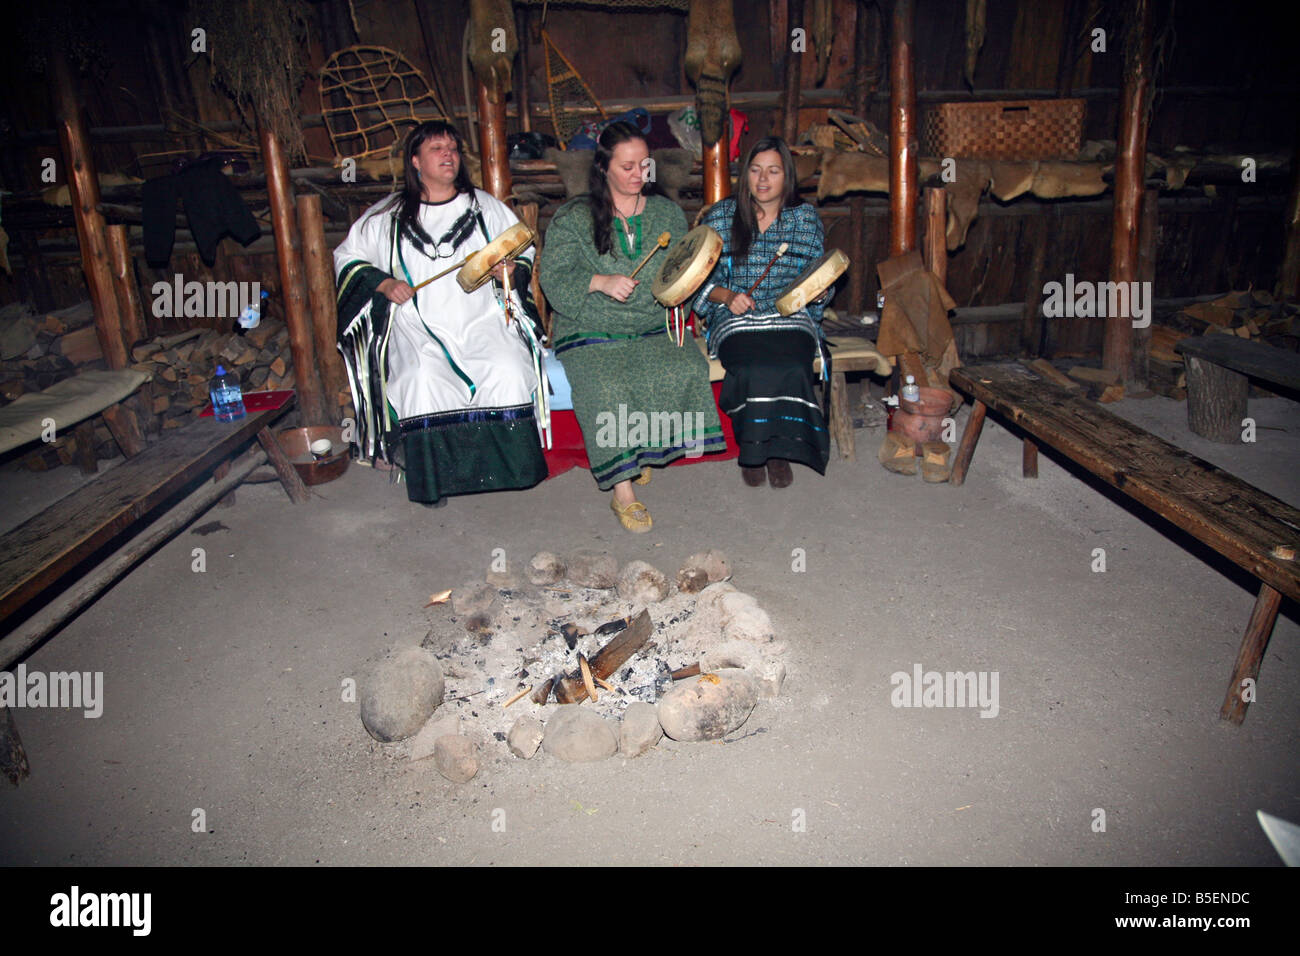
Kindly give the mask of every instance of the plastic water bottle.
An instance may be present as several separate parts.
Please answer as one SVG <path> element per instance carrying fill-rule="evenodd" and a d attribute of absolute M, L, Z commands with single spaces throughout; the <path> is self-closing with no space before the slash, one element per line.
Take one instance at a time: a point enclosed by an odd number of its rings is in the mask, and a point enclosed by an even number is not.
<path fill-rule="evenodd" d="M 247 414 L 242 396 L 242 392 L 237 375 L 232 372 L 226 372 L 222 365 L 217 365 L 216 374 L 210 385 L 210 395 L 216 420 L 222 422 L 234 421 L 242 418 Z"/>
<path fill-rule="evenodd" d="M 259 324 L 269 295 L 268 291 L 262 290 L 258 301 L 247 306 L 238 317 L 233 331 L 237 334 L 242 336 L 249 330 L 256 328 Z"/>
<path fill-rule="evenodd" d="M 905 400 L 914 403 L 919 402 L 920 397 L 919 388 L 915 382 L 914 376 L 907 374 L 904 386 L 901 391 L 902 397 Z"/>

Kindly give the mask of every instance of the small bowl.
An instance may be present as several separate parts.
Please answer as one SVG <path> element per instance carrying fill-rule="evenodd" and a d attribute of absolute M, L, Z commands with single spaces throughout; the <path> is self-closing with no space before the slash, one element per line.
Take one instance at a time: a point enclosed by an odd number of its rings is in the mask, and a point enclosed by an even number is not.
<path fill-rule="evenodd" d="M 311 486 L 329 482 L 339 477 L 347 469 L 350 459 L 350 447 L 342 438 L 343 430 L 338 426 L 312 426 L 284 429 L 278 433 L 277 440 L 281 448 L 294 466 L 305 484 Z M 310 445 L 320 439 L 330 439 L 332 448 L 329 455 L 318 459 L 311 454 Z"/>

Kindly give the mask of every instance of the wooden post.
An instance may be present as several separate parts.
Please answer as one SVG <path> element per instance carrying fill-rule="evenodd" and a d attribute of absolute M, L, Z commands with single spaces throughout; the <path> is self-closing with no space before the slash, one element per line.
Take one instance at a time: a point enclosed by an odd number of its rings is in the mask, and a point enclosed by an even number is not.
<path fill-rule="evenodd" d="M 947 270 L 946 228 L 946 191 L 939 187 L 926 187 L 924 191 L 925 233 L 923 255 L 926 268 L 937 277 L 940 283 L 946 286 Z"/>
<path fill-rule="evenodd" d="M 1140 222 L 1138 252 L 1138 279 L 1152 293 L 1147 302 L 1148 312 L 1145 317 L 1146 325 L 1132 330 L 1132 352 L 1130 362 L 1128 392 L 1144 391 L 1148 388 L 1149 374 L 1149 350 L 1154 318 L 1155 277 L 1159 208 L 1159 188 L 1147 188 L 1144 196 Z"/>
<path fill-rule="evenodd" d="M 121 224 L 107 225 L 107 240 L 116 300 L 119 310 L 125 346 L 130 347 L 149 337 L 145 323 L 134 266 L 134 261 L 129 249 L 127 227 Z"/>
<path fill-rule="evenodd" d="M 1048 210 L 1043 206 L 1035 216 L 1025 217 L 1021 240 L 1030 243 L 1028 270 L 1024 289 L 1024 304 L 1021 323 L 1020 348 L 1022 355 L 1032 359 L 1038 357 L 1043 348 L 1043 326 L 1039 318 L 1039 312 L 1043 299 L 1043 274 L 1045 267 L 1048 233 L 1047 222 Z M 1021 256 L 1025 255 L 1022 247 Z"/>
<path fill-rule="evenodd" d="M 519 4 L 514 7 L 519 62 L 517 71 L 516 106 L 521 131 L 526 133 L 531 131 L 531 97 L 529 87 L 530 74 L 528 53 L 529 35 L 528 28 L 529 8 L 523 4 Z"/>
<path fill-rule="evenodd" d="M 1296 148 L 1292 161 L 1292 187 L 1286 210 L 1285 229 L 1286 236 L 1284 257 L 1280 267 L 1275 292 L 1278 298 L 1300 297 L 1300 130 L 1297 130 Z"/>
<path fill-rule="evenodd" d="M 1120 117 L 1114 183 L 1114 213 L 1109 281 L 1126 284 L 1138 280 L 1138 242 L 1143 200 L 1148 119 L 1147 112 L 1151 97 L 1152 16 L 1150 0 L 1134 0 L 1134 17 L 1129 26 L 1123 89 L 1119 105 Z M 1103 344 L 1103 366 L 1118 373 L 1122 384 L 1130 383 L 1132 350 L 1132 316 L 1126 314 L 1106 317 Z"/>
<path fill-rule="evenodd" d="M 847 310 L 854 313 L 861 313 L 867 310 L 867 284 L 868 268 L 865 235 L 866 228 L 865 197 L 855 193 L 849 200 L 849 253 L 850 260 L 847 296 Z M 870 40 L 867 24 L 871 6 L 859 1 L 855 6 L 854 52 L 855 62 L 852 104 L 854 115 L 865 118 L 869 107 L 869 76 L 873 73 L 875 65 L 867 63 L 871 56 Z"/>
<path fill-rule="evenodd" d="M 706 207 L 730 195 L 731 191 L 731 183 L 728 157 L 729 153 L 729 145 L 727 133 L 730 118 L 724 122 L 724 133 L 717 143 L 706 146 L 703 151 L 703 203 Z"/>
<path fill-rule="evenodd" d="M 916 249 L 916 214 L 918 202 L 918 154 L 916 94 L 913 67 L 914 0 L 895 0 L 891 23 L 890 74 L 890 257 L 896 257 Z"/>
<path fill-rule="evenodd" d="M 302 194 L 296 200 L 316 357 L 327 407 L 328 423 L 338 424 L 339 393 L 348 391 L 349 385 L 337 345 L 337 323 L 336 290 L 333 274 L 333 259 L 325 237 L 320 195 Z"/>
<path fill-rule="evenodd" d="M 793 146 L 796 142 L 798 134 L 798 116 L 800 101 L 801 69 L 804 53 L 793 51 L 791 38 L 792 30 L 803 27 L 803 0 L 787 0 L 787 13 L 784 43 L 784 64 L 783 89 L 781 103 L 782 125 L 782 135 L 787 144 Z"/>
<path fill-rule="evenodd" d="M 485 190 L 503 201 L 511 194 L 512 186 L 506 142 L 506 117 L 505 98 L 502 91 L 490 90 L 481 80 L 476 82 L 477 90 L 477 106 L 479 114 L 480 156 L 482 160 L 483 184 Z"/>
<path fill-rule="evenodd" d="M 71 69 L 62 50 L 50 49 L 50 61 L 53 73 L 56 116 L 63 156 L 63 171 L 67 178 L 84 273 L 94 312 L 96 332 L 105 361 L 110 369 L 122 369 L 130 364 L 113 282 L 103 216 L 99 210 L 100 192 L 87 129 L 80 107 Z"/>
<path fill-rule="evenodd" d="M 263 126 L 259 131 L 280 276 L 286 324 L 288 328 L 298 397 L 305 425 L 329 424 L 334 420 L 326 406 L 318 373 L 312 326 L 298 252 L 298 239 L 292 189 L 282 147 L 270 129 Z"/>

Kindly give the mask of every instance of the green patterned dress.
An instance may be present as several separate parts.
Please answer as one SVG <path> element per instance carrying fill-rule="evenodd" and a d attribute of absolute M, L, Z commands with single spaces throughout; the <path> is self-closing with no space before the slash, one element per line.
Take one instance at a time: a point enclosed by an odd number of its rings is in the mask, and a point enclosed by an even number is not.
<path fill-rule="evenodd" d="M 649 196 L 644 211 L 629 222 L 634 229 L 639 223 L 640 244 L 629 248 L 616 219 L 611 253 L 599 256 L 594 247 L 591 216 L 585 198 L 578 197 L 557 210 L 545 234 L 545 245 L 538 265 L 540 283 L 554 314 L 553 341 L 571 386 L 575 414 L 581 428 L 591 470 L 601 491 L 639 475 L 643 466 L 663 466 L 679 458 L 721 452 L 726 448 L 708 375 L 708 362 L 691 342 L 680 348 L 666 331 L 665 308 L 653 298 L 650 286 L 665 253 L 660 253 L 638 275 L 639 284 L 624 304 L 588 287 L 594 274 L 629 274 L 662 232 L 669 232 L 673 243 L 687 233 L 687 222 L 680 208 L 664 197 Z"/>

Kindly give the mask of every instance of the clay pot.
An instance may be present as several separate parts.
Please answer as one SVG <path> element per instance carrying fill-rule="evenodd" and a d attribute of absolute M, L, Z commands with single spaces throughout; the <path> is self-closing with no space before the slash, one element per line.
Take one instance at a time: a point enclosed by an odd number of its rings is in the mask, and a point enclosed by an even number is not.
<path fill-rule="evenodd" d="M 893 414 L 890 429 L 906 437 L 918 442 L 939 440 L 943 430 L 943 421 L 950 409 L 952 398 L 948 390 L 924 386 L 919 386 L 920 397 L 918 401 L 912 402 L 900 397 L 898 409 Z"/>

